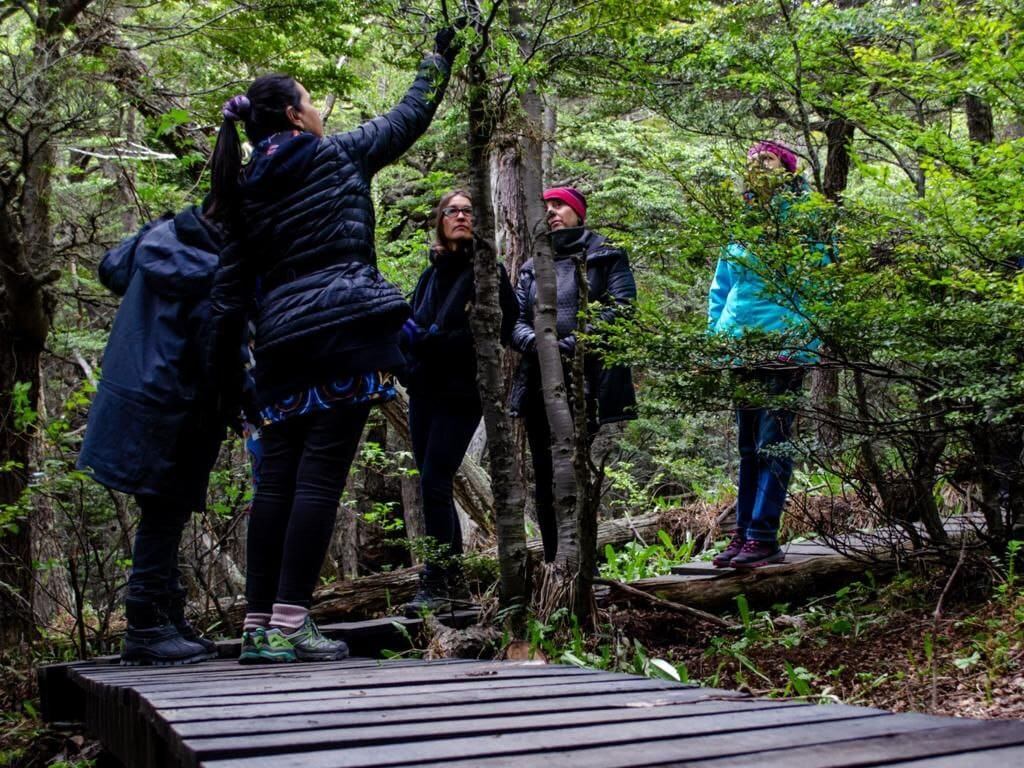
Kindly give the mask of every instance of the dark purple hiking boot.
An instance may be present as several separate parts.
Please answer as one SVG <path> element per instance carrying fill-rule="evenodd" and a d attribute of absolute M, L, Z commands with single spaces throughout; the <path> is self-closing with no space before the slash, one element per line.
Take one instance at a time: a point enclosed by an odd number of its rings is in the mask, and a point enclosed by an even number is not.
<path fill-rule="evenodd" d="M 730 562 L 731 567 L 741 569 L 748 569 L 760 567 L 774 563 L 784 562 L 785 554 L 776 542 L 764 542 L 750 539 L 744 543 L 740 552 Z"/>
<path fill-rule="evenodd" d="M 717 568 L 730 566 L 732 561 L 741 551 L 746 541 L 739 533 L 735 533 L 731 539 L 727 547 L 713 558 L 712 565 Z"/>

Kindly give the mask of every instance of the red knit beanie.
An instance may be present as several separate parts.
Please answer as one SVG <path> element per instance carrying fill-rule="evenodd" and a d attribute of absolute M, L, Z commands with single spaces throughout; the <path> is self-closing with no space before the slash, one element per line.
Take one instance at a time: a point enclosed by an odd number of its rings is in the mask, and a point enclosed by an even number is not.
<path fill-rule="evenodd" d="M 557 187 L 543 191 L 542 200 L 558 200 L 569 206 L 577 215 L 582 223 L 586 215 L 586 200 L 583 194 L 573 187 Z"/>

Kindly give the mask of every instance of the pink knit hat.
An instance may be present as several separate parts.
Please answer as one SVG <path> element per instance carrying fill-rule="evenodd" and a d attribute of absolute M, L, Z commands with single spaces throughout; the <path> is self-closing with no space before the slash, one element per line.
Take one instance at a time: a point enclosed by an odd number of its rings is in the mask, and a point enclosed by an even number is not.
<path fill-rule="evenodd" d="M 573 187 L 557 187 L 543 191 L 542 200 L 558 200 L 569 206 L 577 215 L 582 223 L 585 218 L 587 205 L 586 200 L 583 194 Z"/>
<path fill-rule="evenodd" d="M 777 142 L 765 140 L 757 142 L 749 149 L 747 154 L 748 160 L 753 158 L 762 153 L 769 153 L 778 157 L 784 168 L 790 173 L 795 173 L 797 168 L 797 157 L 794 152 L 784 145 Z"/>

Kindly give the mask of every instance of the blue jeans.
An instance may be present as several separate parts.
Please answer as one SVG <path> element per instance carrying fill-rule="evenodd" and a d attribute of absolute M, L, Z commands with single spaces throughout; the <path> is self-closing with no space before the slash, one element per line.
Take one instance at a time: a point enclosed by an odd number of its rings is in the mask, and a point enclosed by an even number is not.
<path fill-rule="evenodd" d="M 736 511 L 737 532 L 748 539 L 772 543 L 777 541 L 780 520 L 792 471 L 793 461 L 788 445 L 795 413 L 787 408 L 766 406 L 781 395 L 792 395 L 801 391 L 803 368 L 763 369 L 740 372 L 738 380 L 760 400 L 739 403 L 736 412 L 738 443 L 740 457 Z"/>

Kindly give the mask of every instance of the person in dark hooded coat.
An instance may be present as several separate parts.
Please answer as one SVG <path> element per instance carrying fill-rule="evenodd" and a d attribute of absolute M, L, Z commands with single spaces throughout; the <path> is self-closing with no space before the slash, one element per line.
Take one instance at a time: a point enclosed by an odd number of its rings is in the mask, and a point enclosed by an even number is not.
<path fill-rule="evenodd" d="M 227 101 L 212 165 L 214 211 L 231 233 L 214 283 L 207 367 L 228 402 L 241 391 L 242 371 L 235 358 L 250 307 L 255 326 L 254 393 L 260 413 L 263 457 L 247 535 L 247 606 L 240 663 L 335 660 L 348 654 L 346 644 L 323 637 L 308 613 L 332 534 L 338 502 L 372 405 L 396 396 L 390 374 L 405 366 L 398 335 L 410 311 L 404 296 L 377 271 L 371 181 L 378 171 L 401 156 L 428 128 L 444 93 L 454 55 L 455 31 L 447 28 L 436 35 L 436 53 L 423 59 L 413 85 L 394 109 L 350 131 L 325 136 L 322 120 L 304 87 L 286 74 L 258 77 L 246 92 Z M 237 122 L 242 122 L 254 152 L 243 168 Z"/>
<path fill-rule="evenodd" d="M 573 187 L 558 187 L 544 191 L 544 198 L 555 264 L 557 289 L 557 328 L 558 344 L 567 371 L 575 353 L 579 306 L 574 257 L 585 259 L 589 300 L 603 305 L 598 317 L 610 322 L 619 310 L 636 300 L 636 286 L 626 252 L 610 243 L 606 238 L 585 227 L 586 203 L 584 196 Z M 524 418 L 534 468 L 536 509 L 546 561 L 552 563 L 557 553 L 557 529 L 554 507 L 551 437 L 542 392 L 534 322 L 534 308 L 537 292 L 532 258 L 520 270 L 517 291 L 519 314 L 512 337 L 512 347 L 522 354 L 510 395 L 511 416 Z M 636 401 L 630 368 L 617 366 L 605 367 L 597 356 L 587 355 L 585 362 L 585 383 L 589 428 L 593 434 L 604 424 L 636 418 Z"/>
<path fill-rule="evenodd" d="M 205 386 L 201 370 L 200 336 L 210 310 L 209 295 L 222 244 L 221 230 L 195 205 L 174 216 L 169 215 L 149 224 L 106 254 L 99 267 L 100 282 L 122 298 L 103 357 L 101 382 L 90 410 L 78 466 L 107 488 L 135 495 L 140 512 L 125 603 L 128 625 L 122 662 L 128 664 L 171 664 L 198 661 L 216 654 L 216 646 L 199 636 L 184 617 L 185 592 L 180 582 L 178 551 L 183 530 L 192 512 L 204 506 L 209 475 L 224 435 L 224 422 L 216 411 L 216 394 Z"/>

